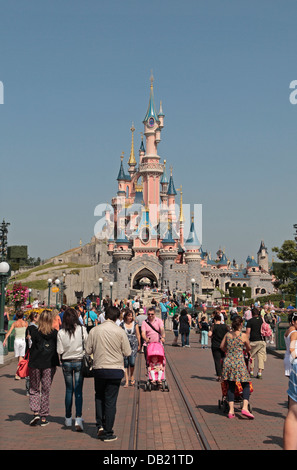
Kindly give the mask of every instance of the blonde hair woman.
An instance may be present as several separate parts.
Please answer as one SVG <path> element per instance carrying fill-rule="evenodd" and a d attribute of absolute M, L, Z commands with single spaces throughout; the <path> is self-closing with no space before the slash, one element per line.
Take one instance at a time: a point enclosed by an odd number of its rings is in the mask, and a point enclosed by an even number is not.
<path fill-rule="evenodd" d="M 52 383 L 56 370 L 56 366 L 60 364 L 57 352 L 57 331 L 53 326 L 53 321 L 52 312 L 48 310 L 44 310 L 39 316 L 38 327 L 31 330 L 31 338 L 32 344 L 30 349 L 29 364 L 29 370 L 30 384 L 29 397 L 30 409 L 35 414 L 30 423 L 31 427 L 35 425 L 41 420 L 41 426 L 45 426 L 48 424 L 47 417 L 49 414 L 49 396 Z"/>

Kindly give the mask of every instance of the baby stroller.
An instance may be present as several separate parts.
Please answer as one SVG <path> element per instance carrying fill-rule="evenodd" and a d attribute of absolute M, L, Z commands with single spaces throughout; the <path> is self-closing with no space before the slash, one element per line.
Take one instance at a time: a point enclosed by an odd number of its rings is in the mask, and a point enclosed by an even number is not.
<path fill-rule="evenodd" d="M 166 380 L 165 371 L 166 361 L 164 349 L 163 345 L 160 343 L 149 343 L 147 347 L 146 361 L 147 373 L 147 382 L 145 383 L 144 390 L 147 391 L 147 390 L 151 391 L 153 388 L 158 389 L 160 388 L 163 391 L 169 391 L 169 387 Z M 162 370 L 158 379 L 152 375 L 152 372 L 148 369 L 152 363 L 152 358 L 157 356 L 157 363 L 162 365 Z"/>
<path fill-rule="evenodd" d="M 220 410 L 222 408 L 224 413 L 228 413 L 229 411 L 229 404 L 227 399 L 228 385 L 228 381 L 221 382 L 222 395 L 222 399 L 218 401 L 218 405 Z M 240 382 L 236 382 L 235 386 L 234 401 L 234 405 L 239 404 L 239 405 L 241 409 L 243 405 L 242 386 Z M 250 356 L 249 354 L 244 353 L 245 362 L 248 370 L 249 370 Z M 251 381 L 249 382 L 250 388 L 250 395 L 253 391 L 253 386 Z M 250 403 L 248 405 L 248 409 L 251 414 L 252 412 L 252 407 Z"/>

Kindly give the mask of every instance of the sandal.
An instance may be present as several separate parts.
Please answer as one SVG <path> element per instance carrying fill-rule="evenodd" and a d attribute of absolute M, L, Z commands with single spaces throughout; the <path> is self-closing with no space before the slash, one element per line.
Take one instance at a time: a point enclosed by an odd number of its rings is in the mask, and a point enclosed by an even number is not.
<path fill-rule="evenodd" d="M 132 386 L 135 385 L 135 380 L 134 379 L 130 381 L 130 385 Z"/>

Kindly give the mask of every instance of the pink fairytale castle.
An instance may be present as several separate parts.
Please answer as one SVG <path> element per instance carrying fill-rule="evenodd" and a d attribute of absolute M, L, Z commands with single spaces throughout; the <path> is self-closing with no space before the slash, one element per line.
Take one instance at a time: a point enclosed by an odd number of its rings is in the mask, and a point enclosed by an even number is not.
<path fill-rule="evenodd" d="M 133 123 L 131 129 L 132 134 L 130 156 L 127 164 L 128 170 L 124 168 L 124 157 L 122 153 L 119 172 L 117 177 L 118 187 L 117 195 L 111 200 L 111 205 L 106 207 L 105 216 L 104 236 L 107 240 L 110 263 L 108 271 L 108 280 L 113 282 L 114 295 L 119 298 L 127 298 L 132 295 L 145 284 L 162 290 L 177 291 L 191 290 L 194 284 L 197 296 L 201 298 L 217 289 L 226 291 L 230 285 L 251 286 L 254 294 L 272 292 L 273 287 L 268 269 L 268 256 L 266 247 L 262 241 L 258 255 L 258 262 L 248 256 L 247 266 L 238 268 L 234 259 L 232 265 L 222 250 L 217 251 L 217 260 L 212 260 L 209 254 L 203 251 L 195 229 L 194 217 L 191 217 L 189 233 L 185 234 L 185 221 L 183 208 L 182 187 L 176 191 L 172 168 L 168 179 L 166 171 L 166 162 L 157 154 L 165 118 L 161 104 L 157 113 L 154 100 L 153 78 L 151 76 L 149 103 L 143 122 L 144 128 L 137 162 L 134 149 L 134 135 L 135 129 Z M 177 202 L 177 191 L 179 191 L 179 197 Z"/>

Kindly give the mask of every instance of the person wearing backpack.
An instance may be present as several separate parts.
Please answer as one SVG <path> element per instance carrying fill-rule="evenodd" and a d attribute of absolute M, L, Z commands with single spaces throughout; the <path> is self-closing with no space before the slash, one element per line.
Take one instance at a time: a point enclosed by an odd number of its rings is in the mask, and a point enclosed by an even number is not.
<path fill-rule="evenodd" d="M 87 311 L 85 315 L 85 323 L 87 330 L 88 334 L 93 327 L 98 325 L 98 317 L 96 312 L 92 309 Z"/>
<path fill-rule="evenodd" d="M 56 369 L 59 364 L 59 359 L 57 351 L 57 336 L 58 332 L 53 326 L 53 318 L 51 310 L 45 310 L 39 315 L 38 327 L 31 329 L 31 345 L 29 357 L 29 376 L 30 380 L 29 397 L 29 403 L 31 411 L 35 414 L 30 423 L 31 427 L 37 425 L 40 420 L 40 426 L 45 426 L 48 424 L 47 417 L 49 414 L 49 399 L 50 391 Z"/>
<path fill-rule="evenodd" d="M 264 364 L 267 358 L 266 353 L 266 343 L 265 338 L 262 334 L 261 329 L 262 329 L 263 319 L 258 308 L 254 307 L 252 310 L 252 317 L 247 323 L 246 329 L 246 333 L 249 338 L 251 349 L 250 353 L 251 359 L 250 374 L 252 378 L 254 376 L 254 372 L 255 359 L 259 360 L 258 361 L 258 371 L 257 378 L 262 380 L 262 373 L 264 369 Z"/>

